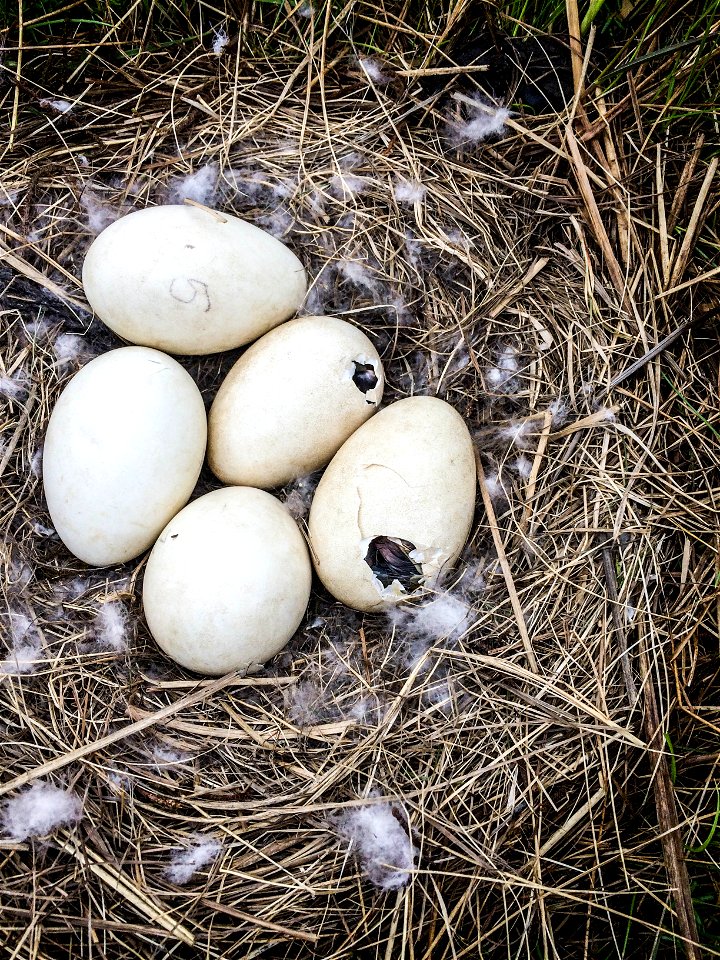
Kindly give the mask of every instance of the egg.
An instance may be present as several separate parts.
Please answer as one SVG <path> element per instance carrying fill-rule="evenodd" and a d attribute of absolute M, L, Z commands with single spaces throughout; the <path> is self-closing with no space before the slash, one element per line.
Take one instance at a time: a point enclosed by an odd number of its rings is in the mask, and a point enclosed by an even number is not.
<path fill-rule="evenodd" d="M 469 533 L 474 515 L 476 473 L 473 446 L 466 423 L 453 407 L 436 397 L 406 398 L 388 406 L 361 427 L 342 446 L 329 465 L 316 490 L 309 517 L 309 538 L 315 569 L 329 593 L 347 605 L 363 611 L 377 611 L 422 592 L 433 584 L 457 560 Z"/>
<path fill-rule="evenodd" d="M 45 438 L 43 461 L 43 483 L 51 519 L 62 541 L 75 556 L 89 564 L 101 566 L 129 561 L 150 547 L 170 518 L 187 503 L 199 475 L 205 454 L 207 427 L 205 408 L 197 385 L 177 361 L 158 351 L 142 347 L 125 347 L 102 354 L 82 368 L 63 390 L 52 413 Z"/>
<path fill-rule="evenodd" d="M 371 341 L 353 325 L 332 316 L 308 316 L 289 321 L 258 340 L 237 361 L 220 387 L 209 414 L 208 461 L 213 472 L 226 483 L 272 488 L 324 466 L 349 436 L 376 412 L 383 394 L 384 376 L 380 358 Z"/>
<path fill-rule="evenodd" d="M 289 249 L 269 234 L 232 215 L 188 205 L 169 205 L 146 208 L 116 220 L 95 239 L 84 260 L 82 276 L 86 296 L 96 314 L 118 335 L 131 342 L 179 354 L 203 355 L 235 348 L 255 339 L 296 313 L 306 294 L 306 276 L 301 263 Z"/>
<path fill-rule="evenodd" d="M 176 515 L 162 532 L 149 557 L 144 576 L 143 605 L 148 627 L 161 649 L 176 662 L 196 672 L 213 675 L 261 664 L 279 652 L 298 628 L 308 604 L 311 586 L 311 566 L 305 541 L 284 505 L 267 492 L 247 487 L 227 487 L 200 497 Z"/>

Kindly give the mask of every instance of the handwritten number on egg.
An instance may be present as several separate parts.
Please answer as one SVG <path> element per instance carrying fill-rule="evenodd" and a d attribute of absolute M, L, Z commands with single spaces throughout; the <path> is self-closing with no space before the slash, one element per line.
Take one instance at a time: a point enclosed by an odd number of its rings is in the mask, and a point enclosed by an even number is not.
<path fill-rule="evenodd" d="M 199 296 L 198 305 L 200 305 L 204 302 L 203 312 L 207 312 L 211 309 L 211 305 L 207 283 L 193 278 L 174 278 L 170 284 L 169 291 L 171 296 L 176 300 L 182 303 L 190 304 L 195 302 Z"/>

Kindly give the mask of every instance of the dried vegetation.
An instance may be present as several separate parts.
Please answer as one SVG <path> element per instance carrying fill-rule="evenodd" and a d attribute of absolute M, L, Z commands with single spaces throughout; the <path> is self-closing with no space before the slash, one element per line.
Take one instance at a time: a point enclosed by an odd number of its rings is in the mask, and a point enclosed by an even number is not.
<path fill-rule="evenodd" d="M 62 811 L 72 810 L 45 839 L 32 839 L 7 806 L 0 850 L 1 939 L 12 956 L 344 957 L 650 956 L 653 949 L 700 956 L 686 848 L 700 846 L 714 822 L 717 740 L 697 760 L 675 761 L 672 744 L 716 729 L 719 450 L 716 168 L 705 147 L 712 128 L 699 108 L 670 123 L 659 83 L 673 69 L 679 86 L 698 71 L 699 47 L 667 53 L 597 84 L 600 61 L 587 37 L 565 57 L 567 107 L 559 112 L 487 114 L 482 70 L 457 70 L 459 39 L 479 15 L 460 3 L 436 18 L 357 3 L 341 8 L 293 6 L 271 23 L 266 11 L 217 18 L 168 51 L 147 41 L 163 24 L 140 20 L 137 3 L 97 47 L 83 48 L 70 67 L 44 60 L 30 44 L 19 67 L 2 66 L 2 106 L 10 128 L 0 167 L 0 447 L 4 664 L 0 684 L 4 802 L 42 783 L 63 791 Z M 270 230 L 296 250 L 314 280 L 306 311 L 336 313 L 360 325 L 379 347 L 388 373 L 388 401 L 414 393 L 438 393 L 464 414 L 476 439 L 480 479 L 477 518 L 462 564 L 429 606 L 394 618 L 359 617 L 316 588 L 304 626 L 287 649 L 258 676 L 200 682 L 161 657 L 147 634 L 139 603 L 144 559 L 115 570 L 89 570 L 69 556 L 50 526 L 40 480 L 41 438 L 62 385 L 89 357 L 120 344 L 86 309 L 79 277 L 83 255 L 95 232 L 131 208 L 183 199 L 222 206 Z M 236 354 L 184 360 L 209 401 Z M 314 484 L 304 481 L 281 492 L 301 517 Z M 659 32 L 639 53 L 655 52 L 667 38 Z M 7 47 L 18 44 L 17 24 L 4 35 Z M 374 50 L 354 45 L 374 30 Z M 204 472 L 199 493 L 218 485 Z"/>

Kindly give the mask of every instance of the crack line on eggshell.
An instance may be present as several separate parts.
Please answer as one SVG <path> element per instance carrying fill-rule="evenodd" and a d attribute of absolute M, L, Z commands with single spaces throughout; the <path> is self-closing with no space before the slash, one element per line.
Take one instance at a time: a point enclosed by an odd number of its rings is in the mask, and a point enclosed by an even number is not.
<path fill-rule="evenodd" d="M 363 496 L 362 489 L 363 477 L 361 473 L 357 480 L 356 489 L 359 501 L 356 524 L 359 532 L 361 541 L 365 539 L 364 524 L 362 520 Z M 362 467 L 363 473 L 373 468 L 377 468 L 387 470 L 395 475 L 407 486 L 411 489 L 411 486 L 404 477 L 392 468 L 382 464 L 374 463 L 369 463 Z"/>
<path fill-rule="evenodd" d="M 397 476 L 407 487 L 412 488 L 412 485 L 395 469 L 384 464 L 376 463 L 369 463 L 364 466 L 363 470 L 368 470 L 372 468 L 377 468 L 387 470 Z"/>

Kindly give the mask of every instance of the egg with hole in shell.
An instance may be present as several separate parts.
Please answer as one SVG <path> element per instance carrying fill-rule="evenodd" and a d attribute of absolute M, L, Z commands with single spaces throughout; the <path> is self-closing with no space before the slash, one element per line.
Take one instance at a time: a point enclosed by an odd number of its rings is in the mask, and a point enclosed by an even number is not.
<path fill-rule="evenodd" d="M 288 321 L 253 344 L 232 368 L 218 391 L 209 415 L 208 462 L 214 473 L 225 483 L 273 488 L 325 466 L 346 439 L 377 411 L 384 389 L 384 375 L 379 355 L 367 336 L 351 324 L 332 316 L 307 316 Z"/>
<path fill-rule="evenodd" d="M 474 515 L 476 471 L 472 440 L 463 418 L 447 403 L 439 398 L 422 396 L 401 400 L 383 409 L 348 439 L 328 466 L 316 490 L 309 517 L 310 547 L 316 571 L 329 593 L 347 605 L 363 611 L 378 611 L 432 587 L 457 559 L 468 537 Z"/>
<path fill-rule="evenodd" d="M 204 404 L 196 383 L 177 361 L 163 353 L 143 347 L 125 347 L 102 354 L 82 368 L 64 388 L 51 415 L 44 444 L 43 481 L 50 516 L 61 539 L 73 554 L 90 565 L 103 566 L 128 561 L 150 547 L 170 518 L 187 503 L 199 476 L 205 454 L 207 426 Z"/>
<path fill-rule="evenodd" d="M 177 663 L 199 673 L 214 675 L 262 664 L 281 650 L 298 628 L 306 610 L 311 590 L 311 565 L 305 541 L 285 506 L 269 493 L 249 487 L 227 487 L 202 496 L 180 511 L 162 532 L 148 559 L 143 582 L 143 605 L 148 626 L 159 647 Z"/>
<path fill-rule="evenodd" d="M 118 219 L 104 230 L 90 246 L 83 265 L 82 278 L 87 299 L 99 318 L 125 340 L 177 354 L 203 355 L 228 350 L 253 341 L 297 312 L 305 296 L 307 285 L 303 265 L 289 249 L 270 234 L 235 216 L 206 208 L 189 205 L 170 205 L 145 208 Z"/>

